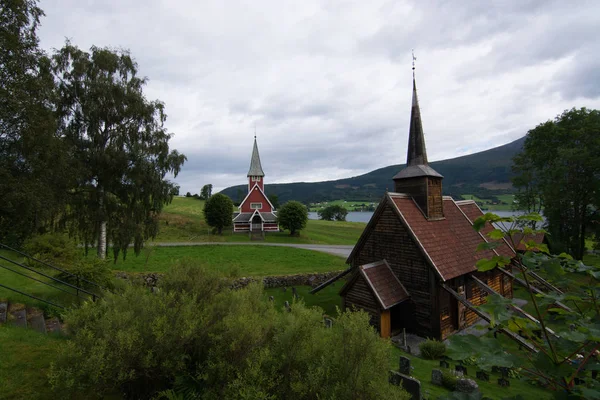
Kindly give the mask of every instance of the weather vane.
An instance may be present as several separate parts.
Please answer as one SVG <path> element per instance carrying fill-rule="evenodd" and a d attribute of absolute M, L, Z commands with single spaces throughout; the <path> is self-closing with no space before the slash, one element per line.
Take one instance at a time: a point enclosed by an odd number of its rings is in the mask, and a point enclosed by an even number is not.
<path fill-rule="evenodd" d="M 412 49 L 412 63 L 413 77 L 414 79 L 415 71 L 415 62 L 417 59 L 414 54 L 414 49 Z"/>

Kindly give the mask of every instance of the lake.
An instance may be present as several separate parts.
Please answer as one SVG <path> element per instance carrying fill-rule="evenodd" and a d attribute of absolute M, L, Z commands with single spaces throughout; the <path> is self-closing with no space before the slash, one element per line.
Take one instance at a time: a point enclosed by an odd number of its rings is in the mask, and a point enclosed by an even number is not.
<path fill-rule="evenodd" d="M 371 218 L 374 212 L 348 212 L 346 219 L 349 222 L 360 222 L 367 223 Z M 506 217 L 520 214 L 512 211 L 491 211 L 494 213 L 502 217 Z M 319 219 L 317 212 L 309 212 L 309 219 L 315 220 Z"/>

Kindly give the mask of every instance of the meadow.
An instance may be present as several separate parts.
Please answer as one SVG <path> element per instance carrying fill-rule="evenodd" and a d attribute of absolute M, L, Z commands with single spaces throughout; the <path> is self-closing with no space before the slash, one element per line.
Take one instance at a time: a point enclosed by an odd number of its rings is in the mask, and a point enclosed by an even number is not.
<path fill-rule="evenodd" d="M 501 202 L 506 204 L 492 204 L 492 201 L 488 199 L 482 199 L 474 195 L 468 194 L 462 195 L 463 199 L 468 200 L 473 200 L 484 205 L 480 206 L 482 210 L 491 212 L 498 211 L 513 211 L 513 207 L 514 195 L 509 194 L 501 195 L 496 196 Z"/>
<path fill-rule="evenodd" d="M 159 233 L 154 242 L 160 243 L 229 242 L 250 242 L 249 235 L 242 233 L 234 233 L 229 229 L 225 229 L 222 235 L 213 234 L 212 229 L 205 221 L 203 213 L 204 201 L 192 198 L 176 197 L 173 202 L 165 207 L 160 217 L 160 224 Z M 278 243 L 323 244 L 354 245 L 367 224 L 356 222 L 344 222 L 309 220 L 305 229 L 301 231 L 299 237 L 291 237 L 288 232 L 271 232 L 266 234 L 265 242 Z"/>

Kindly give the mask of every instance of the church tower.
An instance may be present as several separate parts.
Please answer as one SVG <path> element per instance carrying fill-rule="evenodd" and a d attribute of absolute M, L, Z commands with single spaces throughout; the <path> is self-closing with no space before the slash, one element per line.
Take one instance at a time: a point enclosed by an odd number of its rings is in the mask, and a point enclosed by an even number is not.
<path fill-rule="evenodd" d="M 250 191 L 255 184 L 258 184 L 259 188 L 264 191 L 264 177 L 265 175 L 262 168 L 259 154 L 257 145 L 256 136 L 254 138 L 254 143 L 250 167 L 247 175 L 248 179 L 248 190 Z"/>
<path fill-rule="evenodd" d="M 394 182 L 395 192 L 408 194 L 413 198 L 427 219 L 439 219 L 444 218 L 442 192 L 442 182 L 443 176 L 429 166 L 427 158 L 424 136 L 417 94 L 415 78 L 413 73 L 413 85 L 412 102 L 406 167 L 393 177 Z"/>

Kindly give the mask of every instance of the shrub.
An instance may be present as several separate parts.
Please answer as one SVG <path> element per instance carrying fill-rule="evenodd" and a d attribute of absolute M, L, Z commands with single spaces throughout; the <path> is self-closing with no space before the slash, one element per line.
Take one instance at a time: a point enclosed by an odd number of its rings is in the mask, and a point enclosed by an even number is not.
<path fill-rule="evenodd" d="M 95 283 L 104 288 L 110 289 L 114 289 L 114 273 L 108 265 L 108 261 L 99 259 L 95 257 L 81 259 L 73 264 L 62 266 L 67 273 L 62 272 L 56 276 L 57 278 L 71 284 L 88 290 L 97 291 L 98 287 L 92 283 Z"/>
<path fill-rule="evenodd" d="M 288 201 L 280 208 L 277 215 L 278 217 L 278 222 L 281 227 L 290 231 L 290 235 L 295 235 L 299 231 L 305 228 L 308 218 L 308 212 L 305 205 L 297 201 Z"/>
<path fill-rule="evenodd" d="M 421 354 L 422 358 L 434 360 L 440 358 L 445 354 L 446 350 L 446 345 L 442 342 L 432 339 L 428 339 L 420 344 L 419 347 Z"/>
<path fill-rule="evenodd" d="M 442 385 L 447 389 L 453 392 L 456 388 L 458 377 L 453 371 L 447 369 L 443 369 L 442 372 Z"/>
<path fill-rule="evenodd" d="M 68 267 L 73 264 L 83 256 L 83 252 L 77 246 L 75 241 L 70 238 L 65 234 L 46 234 L 34 236 L 25 242 L 23 247 L 25 252 L 34 257 L 49 264 L 62 268 Z M 43 265 L 33 262 L 34 266 L 39 267 Z"/>
<path fill-rule="evenodd" d="M 221 235 L 223 228 L 228 227 L 232 225 L 233 203 L 229 197 L 221 193 L 217 193 L 211 197 L 205 202 L 203 212 L 208 225 L 216 229 L 218 234 Z"/>

